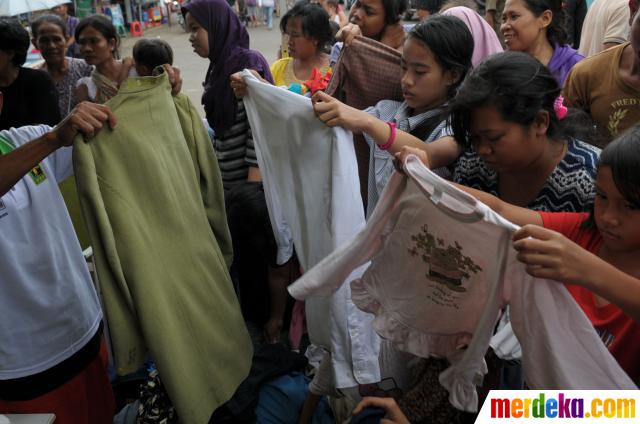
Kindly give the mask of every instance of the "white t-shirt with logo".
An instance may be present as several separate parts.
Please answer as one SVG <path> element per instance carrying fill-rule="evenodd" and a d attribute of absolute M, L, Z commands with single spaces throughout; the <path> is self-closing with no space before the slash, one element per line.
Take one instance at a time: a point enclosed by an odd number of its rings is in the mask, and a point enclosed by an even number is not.
<path fill-rule="evenodd" d="M 102 316 L 100 306 L 77 238 L 57 183 L 72 174 L 71 148 L 61 148 L 41 162 L 39 167 L 28 173 L 7 193 L 0 198 L 0 318 L 0 380 L 12 379 L 29 376 L 47 370 L 68 358 L 86 345 L 98 329 Z M 51 128 L 43 125 L 0 131 L 0 143 L 16 148 L 46 133 Z"/>

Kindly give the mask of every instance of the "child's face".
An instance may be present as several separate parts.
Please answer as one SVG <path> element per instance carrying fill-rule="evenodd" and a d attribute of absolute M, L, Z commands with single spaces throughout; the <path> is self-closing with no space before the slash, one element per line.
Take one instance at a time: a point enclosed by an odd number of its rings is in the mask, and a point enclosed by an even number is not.
<path fill-rule="evenodd" d="M 454 75 L 448 71 L 444 71 L 429 48 L 422 42 L 413 38 L 409 38 L 404 45 L 401 62 L 402 70 L 402 76 L 401 83 L 404 99 L 416 114 L 435 108 L 447 101 L 449 87 L 456 82 Z"/>
<path fill-rule="evenodd" d="M 289 55 L 296 59 L 307 59 L 316 55 L 318 51 L 318 41 L 305 35 L 302 28 L 302 23 L 300 17 L 293 17 L 287 21 L 286 30 L 285 32 L 288 36 L 288 43 Z"/>
<path fill-rule="evenodd" d="M 385 10 L 381 0 L 356 0 L 350 11 L 349 17 L 349 21 L 359 26 L 363 36 L 368 38 L 379 39 L 386 25 L 385 22 Z"/>
<path fill-rule="evenodd" d="M 204 58 L 208 58 L 209 52 L 209 45 L 208 34 L 207 30 L 200 25 L 192 16 L 189 12 L 186 15 L 186 23 L 190 34 L 189 39 L 195 53 Z"/>
<path fill-rule="evenodd" d="M 603 167 L 598 170 L 596 181 L 596 197 L 594 207 L 594 217 L 597 227 L 603 238 L 603 242 L 607 248 L 616 251 L 627 252 L 640 250 L 640 209 L 623 197 L 616 186 L 610 167 Z"/>

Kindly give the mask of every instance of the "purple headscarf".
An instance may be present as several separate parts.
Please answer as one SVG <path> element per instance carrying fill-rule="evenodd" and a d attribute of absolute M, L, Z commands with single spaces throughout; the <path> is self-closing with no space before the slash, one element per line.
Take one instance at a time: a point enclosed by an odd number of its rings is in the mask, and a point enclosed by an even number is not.
<path fill-rule="evenodd" d="M 235 122 L 237 110 L 237 102 L 230 85 L 230 75 L 246 68 L 256 70 L 268 81 L 273 82 L 267 61 L 259 52 L 249 49 L 249 34 L 237 16 L 229 6 L 226 0 L 193 0 L 185 5 L 182 9 L 184 16 L 188 11 L 192 16 L 208 33 L 210 64 L 204 84 L 205 89 L 202 99 L 206 114 L 207 121 L 219 136 Z"/>

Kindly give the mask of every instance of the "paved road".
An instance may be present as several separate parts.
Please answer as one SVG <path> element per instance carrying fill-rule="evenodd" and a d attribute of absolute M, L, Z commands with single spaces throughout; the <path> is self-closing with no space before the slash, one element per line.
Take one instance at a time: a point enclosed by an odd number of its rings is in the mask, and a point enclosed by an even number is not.
<path fill-rule="evenodd" d="M 188 40 L 188 34 L 182 30 L 174 16 L 172 27 L 165 25 L 160 27 L 145 29 L 144 38 L 162 38 L 172 46 L 174 53 L 174 66 L 180 68 L 183 80 L 183 92 L 188 95 L 204 116 L 204 112 L 200 101 L 203 90 L 202 85 L 209 62 L 205 59 L 201 58 L 194 53 Z M 274 18 L 274 30 L 268 31 L 266 27 L 250 28 L 251 48 L 260 51 L 270 64 L 276 59 L 281 37 L 278 29 L 279 19 Z M 131 56 L 132 47 L 139 38 L 129 37 L 123 39 L 120 50 L 122 56 Z"/>

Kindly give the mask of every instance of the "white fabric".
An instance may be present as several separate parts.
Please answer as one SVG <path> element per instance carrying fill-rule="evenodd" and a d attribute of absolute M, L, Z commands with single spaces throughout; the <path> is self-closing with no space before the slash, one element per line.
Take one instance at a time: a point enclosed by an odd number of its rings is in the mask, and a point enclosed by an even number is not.
<path fill-rule="evenodd" d="M 493 336 L 490 342 L 490 345 L 496 355 L 503 360 L 520 360 L 522 357 L 522 349 L 517 338 L 513 332 L 512 326 L 509 317 L 503 317 L 497 331 Z"/>
<path fill-rule="evenodd" d="M 596 0 L 589 9 L 584 19 L 580 41 L 579 52 L 583 56 L 588 57 L 601 52 L 605 43 L 616 43 L 621 44 L 627 41 L 629 37 L 629 26 L 630 10 L 628 4 L 629 0 Z"/>
<path fill-rule="evenodd" d="M 0 309 L 0 380 L 24 377 L 46 370 L 73 355 L 95 335 L 102 317 L 98 299 L 92 283 L 82 251 L 57 184 L 72 173 L 71 148 L 61 148 L 40 163 L 47 178 L 37 186 L 29 174 L 22 178 L 10 191 L 0 198 Z M 16 148 L 51 130 L 46 125 L 1 131 L 0 135 L 10 140 Z"/>
<path fill-rule="evenodd" d="M 512 326 L 522 346 L 526 380 L 532 389 L 630 389 L 635 387 L 601 342 L 587 318 L 562 285 L 555 282 L 535 279 L 526 273 L 511 245 L 511 235 L 516 227 L 467 194 L 457 189 L 430 171 L 414 156 L 409 156 L 404 166 L 409 178 L 396 173 L 390 181 L 375 211 L 362 232 L 304 275 L 288 289 L 295 298 L 302 299 L 312 295 L 327 294 L 339 286 L 352 269 L 371 259 L 371 265 L 362 277 L 351 282 L 354 304 L 376 315 L 373 325 L 380 335 L 395 342 L 402 349 L 422 357 L 433 355 L 446 356 L 454 364 L 440 375 L 440 382 L 450 393 L 449 399 L 454 407 L 469 411 L 477 410 L 476 385 L 485 371 L 484 358 L 500 308 L 510 300 Z"/>
<path fill-rule="evenodd" d="M 364 212 L 360 193 L 355 154 L 351 133 L 341 128 L 329 128 L 316 118 L 309 98 L 257 81 L 247 70 L 243 74 L 248 85 L 248 93 L 244 101 L 255 142 L 259 166 L 262 176 L 269 213 L 279 247 L 289 249 L 287 238 L 292 236 L 298 258 L 304 270 L 311 268 L 364 227 Z M 380 340 L 371 327 L 372 316 L 361 311 L 351 302 L 351 290 L 349 285 L 343 285 L 329 297 L 309 299 L 306 303 L 307 328 L 312 342 L 330 352 L 334 380 L 337 388 L 345 388 L 380 381 L 378 358 Z M 363 273 L 364 267 L 354 267 L 344 278 L 357 278 Z M 290 230 L 283 226 L 284 222 L 290 224 Z"/>

